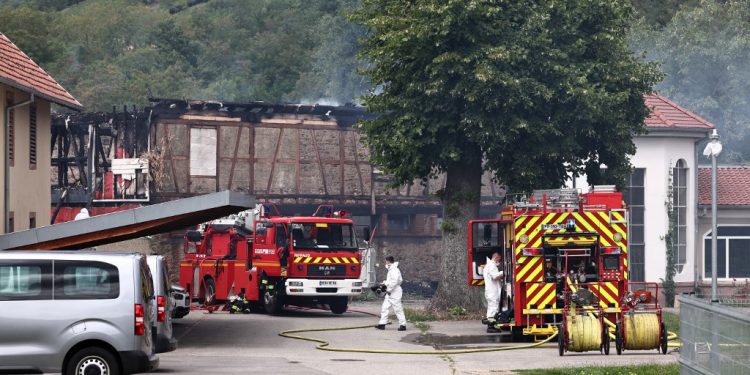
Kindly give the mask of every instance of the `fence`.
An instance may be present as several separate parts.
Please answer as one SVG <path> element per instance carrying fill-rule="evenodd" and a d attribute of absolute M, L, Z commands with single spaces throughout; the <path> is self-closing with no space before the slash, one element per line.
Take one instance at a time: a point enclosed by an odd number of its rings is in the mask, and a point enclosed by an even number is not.
<path fill-rule="evenodd" d="M 712 304 L 706 300 L 693 296 L 680 296 L 680 333 L 682 344 L 680 351 L 681 374 L 750 374 L 750 305 L 747 301 L 727 300 Z"/>

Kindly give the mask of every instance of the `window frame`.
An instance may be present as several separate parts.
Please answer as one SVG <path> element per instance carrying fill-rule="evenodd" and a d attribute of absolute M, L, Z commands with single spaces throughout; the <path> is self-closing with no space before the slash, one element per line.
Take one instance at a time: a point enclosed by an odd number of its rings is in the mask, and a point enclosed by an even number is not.
<path fill-rule="evenodd" d="M 730 276 L 730 266 L 732 263 L 730 257 L 731 253 L 730 240 L 750 240 L 750 225 L 740 224 L 727 224 L 725 225 L 717 225 L 717 247 L 721 247 L 721 243 L 724 241 L 725 256 L 724 257 L 724 273 L 718 276 L 716 280 L 728 281 L 738 279 L 750 278 L 750 273 L 746 276 Z M 710 246 L 712 229 L 708 229 L 702 236 L 703 266 L 701 272 L 701 276 L 704 281 L 712 280 L 712 276 L 707 276 L 710 272 Z M 747 234 L 742 236 L 734 234 L 727 235 L 721 233 L 721 228 L 746 228 Z M 717 264 L 717 272 L 721 268 L 721 264 Z M 750 247 L 747 252 L 750 253 Z"/>
<path fill-rule="evenodd" d="M 645 223 L 646 213 L 646 178 L 647 168 L 634 168 L 628 178 L 626 187 L 623 198 L 627 204 L 629 210 L 628 235 L 628 246 L 629 252 L 628 256 L 629 260 L 628 265 L 629 281 L 645 281 L 645 247 L 646 227 Z M 631 204 L 635 192 L 631 189 L 642 189 L 641 194 L 639 196 L 642 201 L 640 204 Z M 641 232 L 641 242 L 635 242 L 633 232 L 635 228 L 639 228 Z M 633 185 L 633 179 L 636 171 L 641 172 L 640 181 L 640 185 Z M 633 207 L 640 209 L 641 217 L 637 218 L 633 213 Z M 637 224 L 632 224 L 636 219 L 640 219 Z"/>
<path fill-rule="evenodd" d="M 37 121 L 37 107 L 35 103 L 31 103 L 29 107 L 29 170 L 37 170 L 37 160 L 38 154 L 37 150 L 38 146 Z"/>
<path fill-rule="evenodd" d="M 113 264 L 101 261 L 79 260 L 54 260 L 54 300 L 105 300 L 118 299 L 121 293 L 120 276 L 119 268 Z M 88 294 L 84 293 L 78 294 L 66 294 L 66 287 L 64 269 L 70 266 L 100 268 L 114 272 L 110 274 L 114 276 L 114 281 L 109 280 L 110 288 L 109 294 Z"/>
<path fill-rule="evenodd" d="M 7 121 L 8 127 L 8 137 L 7 146 L 8 148 L 7 153 L 10 167 L 14 167 L 15 155 L 15 113 L 15 109 L 11 109 L 8 113 L 8 117 Z M 15 105 L 14 91 L 8 90 L 7 89 L 5 97 L 6 103 L 6 108 Z"/>
<path fill-rule="evenodd" d="M 672 207 L 675 217 L 675 226 L 672 250 L 675 257 L 676 272 L 681 273 L 687 261 L 687 215 L 689 188 L 687 181 L 689 177 L 689 169 L 684 159 L 679 159 L 672 169 Z M 679 213 L 684 212 L 684 214 Z"/>
<path fill-rule="evenodd" d="M 4 260 L 0 260 L 0 267 L 11 266 L 27 266 L 31 267 L 38 266 L 41 271 L 39 295 L 27 296 L 13 296 L 0 294 L 0 301 L 19 301 L 42 300 L 49 300 L 53 299 L 53 264 L 52 260 L 24 259 L 8 259 Z"/>

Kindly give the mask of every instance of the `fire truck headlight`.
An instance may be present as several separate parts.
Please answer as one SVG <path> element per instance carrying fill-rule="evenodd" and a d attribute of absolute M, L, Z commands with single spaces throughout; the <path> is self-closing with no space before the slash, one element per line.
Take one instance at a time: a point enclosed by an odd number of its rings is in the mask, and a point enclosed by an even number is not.
<path fill-rule="evenodd" d="M 301 271 L 303 270 L 303 266 L 302 265 L 298 265 L 297 268 L 300 272 Z"/>
<path fill-rule="evenodd" d="M 353 282 L 352 286 L 355 287 L 360 287 L 362 286 L 362 282 Z"/>
<path fill-rule="evenodd" d="M 301 287 L 303 286 L 303 282 L 301 281 L 289 281 L 289 286 L 294 286 Z"/>
<path fill-rule="evenodd" d="M 357 270 L 357 266 L 356 265 L 352 265 L 351 268 L 352 271 L 356 271 Z"/>

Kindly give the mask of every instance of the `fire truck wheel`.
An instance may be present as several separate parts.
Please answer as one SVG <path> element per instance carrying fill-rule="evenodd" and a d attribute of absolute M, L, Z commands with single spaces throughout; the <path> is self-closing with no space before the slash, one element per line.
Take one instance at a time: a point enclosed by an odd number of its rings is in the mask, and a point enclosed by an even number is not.
<path fill-rule="evenodd" d="M 665 327 L 664 323 L 661 323 L 661 334 L 660 347 L 661 351 L 663 354 L 667 354 L 668 348 L 668 342 L 667 331 Z"/>
<path fill-rule="evenodd" d="M 336 297 L 338 298 L 333 298 L 329 303 L 330 308 L 332 313 L 335 314 L 342 314 L 347 310 L 348 302 L 348 298 L 346 297 Z"/>
<path fill-rule="evenodd" d="M 75 375 L 80 374 L 95 374 L 120 375 L 119 365 L 116 357 L 109 351 L 99 347 L 87 347 L 78 351 L 72 356 L 68 362 L 65 370 L 65 374 Z"/>
<path fill-rule="evenodd" d="M 212 305 L 215 301 L 215 294 L 216 288 L 214 279 L 208 278 L 203 282 L 203 289 L 204 305 L 208 306 Z"/>
<path fill-rule="evenodd" d="M 277 315 L 281 312 L 283 305 L 279 298 L 278 293 L 272 290 L 265 290 L 263 294 L 263 305 L 265 310 L 267 314 Z"/>
<path fill-rule="evenodd" d="M 623 343 L 620 324 L 616 324 L 615 329 L 615 342 L 617 356 L 622 354 Z"/>

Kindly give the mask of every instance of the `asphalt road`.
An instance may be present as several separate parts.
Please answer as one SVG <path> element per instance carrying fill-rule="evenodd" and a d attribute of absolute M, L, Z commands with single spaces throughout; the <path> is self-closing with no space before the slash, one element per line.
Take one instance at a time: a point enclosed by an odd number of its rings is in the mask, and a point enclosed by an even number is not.
<path fill-rule="evenodd" d="M 595 365 L 621 365 L 643 363 L 673 363 L 677 361 L 677 354 L 660 355 L 655 350 L 625 352 L 620 356 L 615 355 L 613 346 L 609 357 L 596 352 L 568 353 L 563 357 L 558 356 L 557 345 L 546 345 L 542 348 L 483 353 L 444 355 L 415 355 L 332 352 L 315 349 L 316 343 L 279 337 L 278 332 L 292 329 L 337 327 L 376 324 L 378 318 L 358 312 L 351 311 L 339 316 L 334 315 L 327 311 L 289 309 L 281 316 L 274 317 L 262 314 L 230 314 L 223 312 L 211 314 L 196 310 L 173 324 L 180 345 L 176 351 L 160 354 L 160 368 L 154 373 L 203 374 L 344 374 L 360 375 L 377 373 L 390 375 L 403 374 L 501 374 L 509 370 L 520 369 L 560 367 L 585 367 Z M 388 326 L 385 332 L 371 328 L 341 331 L 304 333 L 299 335 L 319 338 L 329 341 L 332 347 L 433 351 L 434 346 L 418 343 L 421 333 L 410 323 L 406 332 L 398 332 L 395 325 Z M 447 348 L 498 345 L 489 341 L 479 322 L 430 322 L 430 333 L 438 337 L 465 338 L 451 341 L 471 341 Z M 375 313 L 380 309 L 376 303 L 354 305 L 349 309 Z"/>

